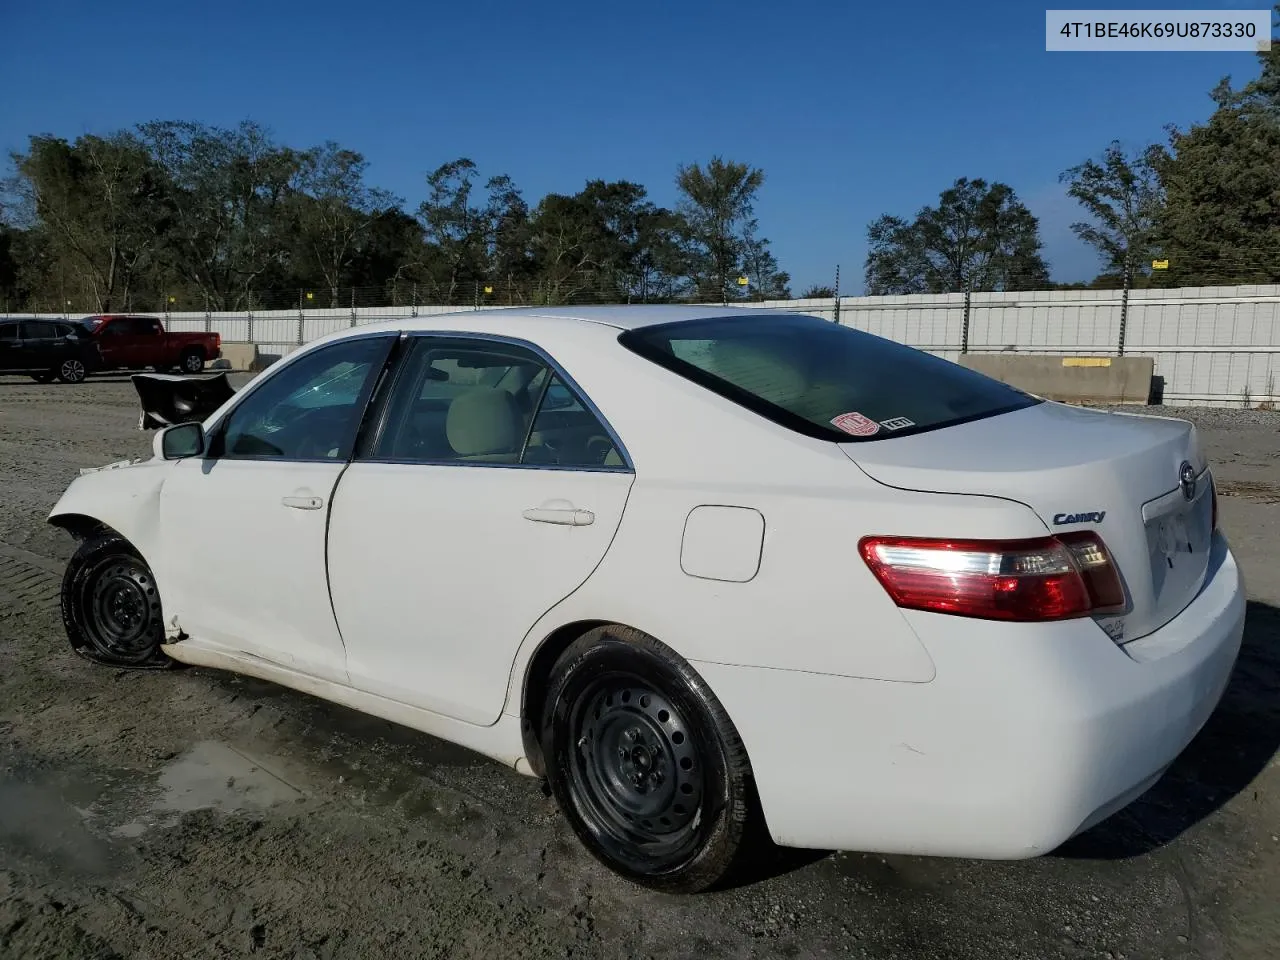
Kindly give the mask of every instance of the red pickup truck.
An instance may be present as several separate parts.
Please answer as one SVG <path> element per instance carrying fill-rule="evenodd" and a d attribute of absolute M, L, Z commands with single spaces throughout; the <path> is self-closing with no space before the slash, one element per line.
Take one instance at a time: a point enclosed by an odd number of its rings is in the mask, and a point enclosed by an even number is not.
<path fill-rule="evenodd" d="M 97 315 L 81 319 L 80 323 L 98 347 L 101 359 L 95 362 L 95 370 L 154 368 L 158 372 L 166 372 L 176 367 L 183 373 L 194 374 L 202 371 L 206 363 L 221 356 L 220 334 L 199 332 L 187 333 L 167 332 L 158 318 L 146 316 Z"/>

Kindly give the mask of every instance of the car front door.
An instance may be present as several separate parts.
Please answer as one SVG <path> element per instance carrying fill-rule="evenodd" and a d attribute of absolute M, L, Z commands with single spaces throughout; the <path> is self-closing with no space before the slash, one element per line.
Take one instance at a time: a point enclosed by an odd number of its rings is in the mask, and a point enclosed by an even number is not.
<path fill-rule="evenodd" d="M 307 351 L 264 376 L 210 429 L 204 456 L 176 461 L 160 492 L 166 616 L 174 616 L 189 636 L 335 682 L 346 682 L 345 655 L 330 603 L 325 566 L 325 539 L 334 488 L 347 465 L 369 397 L 382 372 L 396 333 L 351 336 Z"/>
<path fill-rule="evenodd" d="M 536 620 L 586 580 L 605 554 L 619 524 L 634 475 L 620 441 L 567 376 L 530 345 L 493 338 L 449 338 L 413 336 L 376 420 L 335 491 L 328 545 L 331 595 L 346 647 L 351 684 L 370 692 L 478 725 L 496 722 L 504 704 L 510 670 L 520 644 Z"/>
<path fill-rule="evenodd" d="M 130 366 L 134 337 L 131 318 L 124 317 L 107 319 L 99 329 L 96 335 L 104 365 L 113 368 Z"/>

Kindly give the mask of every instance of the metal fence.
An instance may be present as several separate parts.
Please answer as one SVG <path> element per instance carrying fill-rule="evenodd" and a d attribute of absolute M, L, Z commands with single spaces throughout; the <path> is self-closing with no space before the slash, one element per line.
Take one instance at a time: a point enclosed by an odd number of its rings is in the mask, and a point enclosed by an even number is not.
<path fill-rule="evenodd" d="M 964 353 L 996 353 L 1153 356 L 1159 398 L 1167 404 L 1208 404 L 1252 407 L 1280 403 L 1280 284 L 1223 287 L 1121 290 L 1067 290 L 832 298 L 741 303 L 742 308 L 783 308 L 819 316 L 954 360 Z M 216 331 L 227 341 L 254 342 L 265 355 L 284 355 L 306 342 L 344 328 L 378 320 L 450 313 L 496 304 L 484 302 L 467 306 L 411 305 L 325 308 L 226 312 L 159 312 L 173 331 Z"/>

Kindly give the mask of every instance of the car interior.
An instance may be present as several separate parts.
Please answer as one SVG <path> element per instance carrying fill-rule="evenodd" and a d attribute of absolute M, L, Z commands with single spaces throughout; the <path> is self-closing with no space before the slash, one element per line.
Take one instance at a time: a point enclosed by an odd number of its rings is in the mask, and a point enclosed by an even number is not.
<path fill-rule="evenodd" d="M 623 467 L 623 460 L 601 422 L 547 366 L 521 353 L 503 354 L 488 348 L 470 352 L 446 347 L 432 351 L 418 363 L 409 363 L 412 380 L 398 386 L 385 430 L 372 456 L 378 459 L 536 464 L 589 467 Z"/>

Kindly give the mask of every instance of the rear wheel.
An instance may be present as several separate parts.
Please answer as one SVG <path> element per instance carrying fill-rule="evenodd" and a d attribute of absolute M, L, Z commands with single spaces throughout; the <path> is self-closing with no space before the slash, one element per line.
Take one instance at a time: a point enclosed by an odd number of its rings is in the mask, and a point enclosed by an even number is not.
<path fill-rule="evenodd" d="M 184 351 L 180 358 L 180 366 L 183 372 L 190 374 L 195 374 L 202 371 L 205 363 L 205 360 L 202 352 L 195 349 Z"/>
<path fill-rule="evenodd" d="M 69 561 L 61 588 L 61 610 L 69 642 L 77 654 L 93 662 L 109 666 L 142 669 L 164 669 L 176 664 L 159 649 L 165 635 L 160 597 L 149 567 L 129 542 L 113 533 L 85 541 Z"/>
<path fill-rule="evenodd" d="M 88 371 L 83 361 L 77 358 L 70 358 L 61 363 L 57 372 L 57 378 L 65 383 L 77 384 L 82 382 L 86 379 Z"/>
<path fill-rule="evenodd" d="M 735 865 L 751 812 L 751 773 L 745 749 L 725 710 L 687 662 L 655 639 L 628 627 L 606 626 L 589 632 L 565 650 L 553 668 L 543 715 L 542 745 L 552 792 L 581 842 L 597 859 L 626 879 L 658 890 L 687 893 L 708 889 L 727 876 Z"/>

